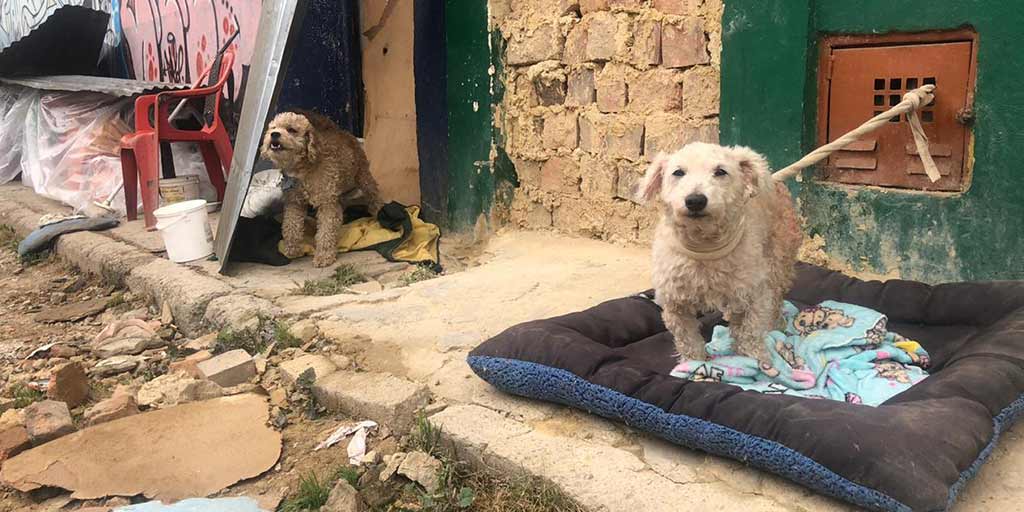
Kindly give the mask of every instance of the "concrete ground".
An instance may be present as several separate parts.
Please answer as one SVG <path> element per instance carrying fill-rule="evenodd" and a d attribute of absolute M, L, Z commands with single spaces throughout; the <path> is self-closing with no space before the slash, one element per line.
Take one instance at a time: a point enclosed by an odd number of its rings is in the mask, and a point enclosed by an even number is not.
<path fill-rule="evenodd" d="M 135 292 L 150 294 L 158 303 L 169 302 L 181 327 L 195 332 L 244 321 L 257 310 L 315 322 L 321 334 L 347 349 L 363 370 L 389 378 L 377 386 L 384 396 L 393 381 L 406 383 L 419 402 L 422 388 L 429 389 L 432 418 L 471 460 L 506 471 L 523 471 L 549 479 L 590 510 L 674 511 L 679 509 L 770 511 L 839 511 L 853 508 L 736 462 L 673 446 L 623 425 L 560 406 L 522 399 L 501 393 L 474 376 L 464 360 L 474 345 L 516 323 L 579 310 L 648 287 L 648 251 L 538 232 L 501 233 L 489 242 L 478 266 L 440 278 L 363 295 L 304 297 L 290 293 L 297 283 L 318 273 L 305 261 L 277 269 L 255 265 L 235 266 L 229 277 L 217 275 L 210 263 L 178 266 L 151 253 L 159 247 L 134 223 L 106 233 L 82 233 L 65 236 L 56 246 L 58 253 L 83 269 L 123 281 Z M 1010 510 L 1024 500 L 1024 436 L 1019 426 L 1007 432 L 987 465 L 961 496 L 956 511 Z M 41 214 L 62 210 L 56 203 L 40 199 L 18 185 L 0 186 L 0 221 L 26 233 Z M 373 254 L 347 255 L 352 264 L 374 268 L 380 277 L 396 271 Z M 391 406 L 389 397 L 366 393 L 348 406 L 370 412 Z M 338 376 L 339 385 L 355 376 Z"/>

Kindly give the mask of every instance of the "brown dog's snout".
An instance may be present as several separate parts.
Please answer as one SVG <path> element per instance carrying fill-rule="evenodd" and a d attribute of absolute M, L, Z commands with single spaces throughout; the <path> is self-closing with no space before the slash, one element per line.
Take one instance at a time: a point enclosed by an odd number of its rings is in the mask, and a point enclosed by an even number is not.
<path fill-rule="evenodd" d="M 708 199 L 706 195 L 699 193 L 692 193 L 685 198 L 685 207 L 692 212 L 699 212 L 705 209 L 708 203 Z"/>
<path fill-rule="evenodd" d="M 281 138 L 281 133 L 277 131 L 273 131 L 270 133 L 270 137 L 271 141 L 277 141 Z"/>

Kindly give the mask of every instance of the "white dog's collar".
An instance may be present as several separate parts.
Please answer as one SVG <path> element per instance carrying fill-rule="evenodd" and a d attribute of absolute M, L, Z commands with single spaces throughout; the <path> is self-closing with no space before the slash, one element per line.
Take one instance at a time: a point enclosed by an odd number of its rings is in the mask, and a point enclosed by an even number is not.
<path fill-rule="evenodd" d="M 703 261 L 720 259 L 732 253 L 738 245 L 744 232 L 745 216 L 743 216 L 726 235 L 723 239 L 710 243 L 697 243 L 684 237 L 680 237 L 681 247 L 683 253 L 690 258 Z"/>

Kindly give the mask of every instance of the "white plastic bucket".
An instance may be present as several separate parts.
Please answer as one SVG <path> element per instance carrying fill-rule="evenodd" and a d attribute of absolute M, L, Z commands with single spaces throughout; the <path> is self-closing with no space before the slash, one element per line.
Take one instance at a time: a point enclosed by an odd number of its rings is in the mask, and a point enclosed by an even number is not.
<path fill-rule="evenodd" d="M 161 234 L 170 260 L 177 263 L 188 262 L 207 257 L 213 253 L 213 235 L 208 220 L 206 201 L 201 199 L 176 203 L 156 209 L 153 213 L 157 219 L 156 228 Z"/>
<path fill-rule="evenodd" d="M 192 175 L 173 178 L 159 180 L 159 192 L 161 197 L 166 205 L 182 202 L 195 200 L 200 198 L 200 180 L 198 176 Z"/>

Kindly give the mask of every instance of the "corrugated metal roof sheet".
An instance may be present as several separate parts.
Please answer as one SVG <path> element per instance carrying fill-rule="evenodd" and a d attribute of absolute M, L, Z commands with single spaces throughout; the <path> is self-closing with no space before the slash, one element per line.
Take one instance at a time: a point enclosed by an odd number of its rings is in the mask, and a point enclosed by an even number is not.
<path fill-rule="evenodd" d="M 100 77 L 73 75 L 59 76 L 23 77 L 13 78 L 0 77 L 0 82 L 7 84 L 18 85 L 40 90 L 63 91 L 86 91 L 103 93 L 120 97 L 126 97 L 143 94 L 178 89 L 185 89 L 191 87 L 187 84 L 179 84 Z"/>

